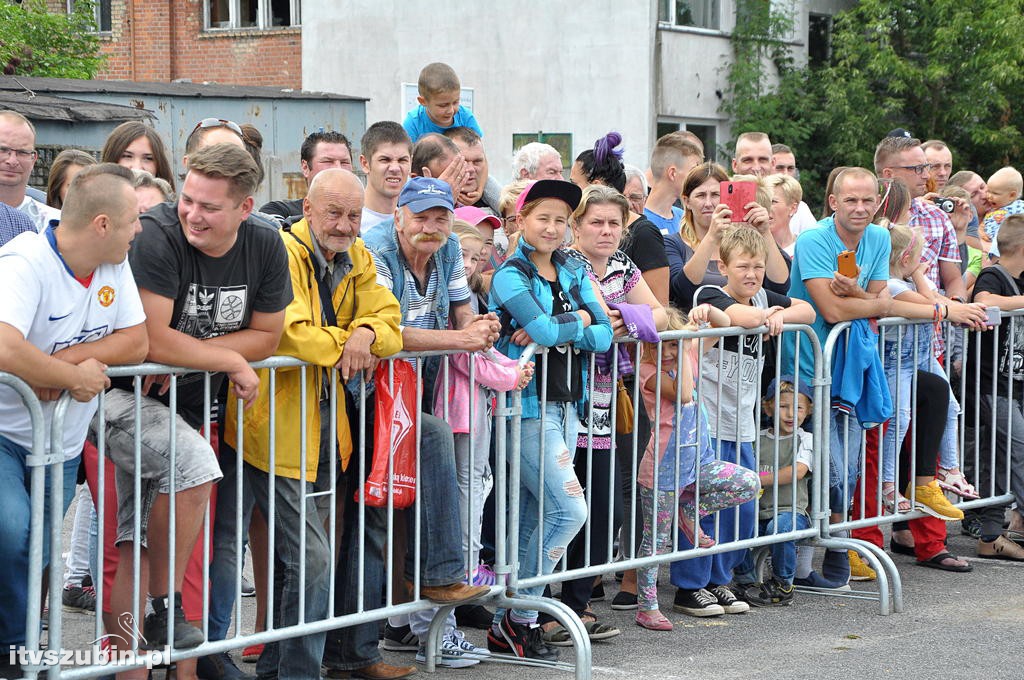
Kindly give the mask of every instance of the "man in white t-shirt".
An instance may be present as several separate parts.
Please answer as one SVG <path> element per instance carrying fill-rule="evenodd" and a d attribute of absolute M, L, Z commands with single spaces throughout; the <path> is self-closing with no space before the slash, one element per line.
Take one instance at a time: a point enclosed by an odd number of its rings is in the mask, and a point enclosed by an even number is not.
<path fill-rule="evenodd" d="M 31 122 L 19 113 L 3 109 L 0 113 L 0 201 L 14 208 L 20 209 L 32 219 L 38 232 L 44 231 L 50 220 L 60 219 L 60 211 L 50 207 L 26 194 L 26 187 L 37 157 L 35 146 L 35 129 Z"/>
<path fill-rule="evenodd" d="M 359 161 L 362 170 L 366 176 L 365 198 L 360 228 L 361 235 L 378 224 L 392 219 L 397 206 L 398 197 L 410 174 L 413 144 L 403 126 L 393 121 L 380 121 L 370 126 L 362 137 Z"/>
<path fill-rule="evenodd" d="M 772 144 L 772 164 L 774 173 L 788 175 L 799 181 L 799 172 L 793 150 L 785 144 Z M 790 220 L 790 230 L 794 236 L 799 235 L 802 231 L 816 227 L 817 222 L 805 201 L 801 200 L 796 213 Z"/>
<path fill-rule="evenodd" d="M 67 410 L 60 450 L 49 452 L 63 461 L 63 506 L 66 511 L 74 492 L 80 453 L 97 404 L 95 396 L 110 384 L 104 373 L 108 364 L 138 363 L 145 358 L 148 346 L 143 307 L 126 257 L 131 243 L 140 228 L 131 171 L 109 163 L 84 168 L 69 187 L 61 222 L 52 222 L 43 233 L 22 233 L 0 249 L 0 348 L 0 371 L 10 372 L 28 383 L 43 402 L 43 421 L 34 425 L 49 435 L 55 399 L 66 389 L 74 399 Z M 0 581 L 0 647 L 24 645 L 28 595 L 30 495 L 29 485 L 33 424 L 21 396 L 10 387 L 0 385 L 0 489 L 0 545 L 4 546 L 2 561 L 4 576 Z M 48 547 L 44 539 L 43 564 L 48 560 Z M 47 479 L 47 498 L 52 480 Z"/>

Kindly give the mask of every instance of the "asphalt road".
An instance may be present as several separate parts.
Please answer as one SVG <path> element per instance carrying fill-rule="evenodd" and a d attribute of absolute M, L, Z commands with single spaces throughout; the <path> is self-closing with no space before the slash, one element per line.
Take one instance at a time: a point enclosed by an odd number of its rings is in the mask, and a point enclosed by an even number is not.
<path fill-rule="evenodd" d="M 701 620 L 671 612 L 672 588 L 661 587 L 662 608 L 677 626 L 673 632 L 646 631 L 633 624 L 633 612 L 613 612 L 607 604 L 618 589 L 610 575 L 605 584 L 609 600 L 592 604 L 599 617 L 623 630 L 618 638 L 593 644 L 593 678 L 696 679 L 858 679 L 891 678 L 933 680 L 948 677 L 991 680 L 1024 678 L 1020 641 L 1024 632 L 1024 565 L 975 559 L 973 573 L 953 574 L 915 566 L 913 558 L 894 556 L 903 578 L 905 613 L 879 616 L 877 602 L 800 594 L 790 607 L 757 609 L 745 614 Z M 572 678 L 567 671 L 487 662 L 467 669 L 440 669 L 436 677 L 506 680 L 510 678 Z M 91 618 L 81 614 L 67 613 L 64 620 L 69 645 L 86 644 L 92 639 Z M 959 535 L 959 524 L 950 524 L 950 549 L 969 558 L 974 554 L 974 541 Z M 250 630 L 255 604 L 252 598 L 244 599 L 245 629 Z M 412 654 L 384 653 L 391 663 L 414 663 Z M 483 645 L 483 633 L 471 630 L 469 638 Z M 572 661 L 571 650 L 562 649 L 562 660 Z M 254 673 L 253 665 L 239 663 L 242 668 Z M 860 584 L 864 590 L 874 590 L 873 584 Z M 660 581 L 667 585 L 667 573 Z"/>

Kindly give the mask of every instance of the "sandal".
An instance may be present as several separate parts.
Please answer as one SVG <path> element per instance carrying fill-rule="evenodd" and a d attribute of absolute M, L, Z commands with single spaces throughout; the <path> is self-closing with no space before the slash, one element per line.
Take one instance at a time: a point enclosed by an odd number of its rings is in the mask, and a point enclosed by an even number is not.
<path fill-rule="evenodd" d="M 656 609 L 658 613 L 653 615 L 651 611 L 638 611 L 635 618 L 635 623 L 640 626 L 649 630 L 662 631 L 669 631 L 673 630 L 673 623 Z"/>
<path fill-rule="evenodd" d="M 952 468 L 948 469 L 938 466 L 935 477 L 939 487 L 945 491 L 948 491 L 967 499 L 978 499 L 980 497 L 973 485 L 969 483 L 962 473 L 959 468 Z"/>
<path fill-rule="evenodd" d="M 569 633 L 561 624 L 557 624 L 549 630 L 542 630 L 541 637 L 546 644 L 553 646 L 564 647 L 572 646 L 573 642 Z"/>
<path fill-rule="evenodd" d="M 927 560 L 919 560 L 915 563 L 921 566 L 946 571 L 963 573 L 972 571 L 973 567 L 968 563 L 961 565 L 951 564 L 947 564 L 946 560 L 956 560 L 960 559 L 947 551 L 943 551 L 932 557 Z"/>
<path fill-rule="evenodd" d="M 597 641 L 609 639 L 618 636 L 621 632 L 617 627 L 595 620 L 593 621 L 585 621 L 584 626 L 587 631 L 590 641 Z"/>
<path fill-rule="evenodd" d="M 712 548 L 716 543 L 715 539 L 705 534 L 702 529 L 698 526 L 697 530 L 698 534 L 697 540 L 695 540 L 693 523 L 680 508 L 679 514 L 680 528 L 685 536 L 692 546 L 703 548 Z"/>
<path fill-rule="evenodd" d="M 883 504 L 885 511 L 889 514 L 902 514 L 911 512 L 912 506 L 910 502 L 907 498 L 897 491 L 893 483 L 883 483 Z"/>

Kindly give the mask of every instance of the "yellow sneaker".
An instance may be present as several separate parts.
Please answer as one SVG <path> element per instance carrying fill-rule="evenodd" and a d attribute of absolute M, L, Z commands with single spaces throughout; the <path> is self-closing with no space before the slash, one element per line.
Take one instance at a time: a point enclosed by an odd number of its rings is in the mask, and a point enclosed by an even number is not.
<path fill-rule="evenodd" d="M 915 497 L 915 509 L 923 512 L 944 521 L 958 521 L 964 519 L 964 513 L 950 503 L 935 480 L 926 485 L 913 487 L 913 494 L 911 494 L 911 485 L 907 485 L 907 498 Z"/>
<path fill-rule="evenodd" d="M 850 568 L 850 581 L 872 581 L 876 580 L 877 576 L 876 572 L 869 566 L 865 563 L 857 552 L 852 550 L 848 552 Z"/>

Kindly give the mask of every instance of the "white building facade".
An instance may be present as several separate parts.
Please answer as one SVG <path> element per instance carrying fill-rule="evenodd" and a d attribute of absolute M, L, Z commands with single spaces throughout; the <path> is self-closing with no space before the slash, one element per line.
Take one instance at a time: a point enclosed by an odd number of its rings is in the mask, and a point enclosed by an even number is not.
<path fill-rule="evenodd" d="M 482 127 L 492 174 L 501 179 L 509 178 L 513 151 L 527 139 L 553 135 L 552 144 L 572 152 L 565 165 L 611 129 L 622 133 L 626 161 L 646 168 L 649 151 L 658 136 L 675 129 L 690 129 L 704 140 L 707 151 L 730 140 L 730 123 L 719 110 L 732 54 L 731 32 L 735 25 L 735 0 L 642 0 L 638 2 L 525 0 L 473 3 L 462 0 L 304 0 L 303 9 L 302 73 L 304 90 L 359 93 L 370 98 L 366 111 L 368 124 L 383 119 L 402 120 L 407 109 L 410 85 L 415 85 L 421 67 L 437 60 L 452 65 L 471 98 L 474 114 Z M 844 0 L 796 0 L 790 44 L 797 61 L 827 56 L 832 16 L 851 3 Z"/>

